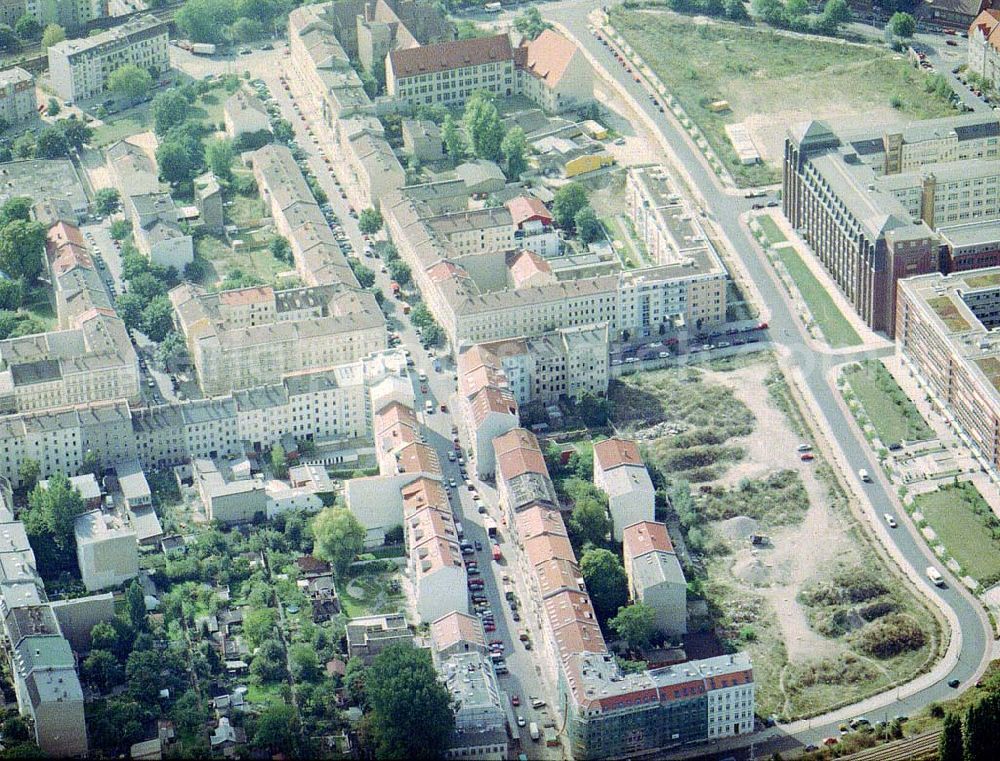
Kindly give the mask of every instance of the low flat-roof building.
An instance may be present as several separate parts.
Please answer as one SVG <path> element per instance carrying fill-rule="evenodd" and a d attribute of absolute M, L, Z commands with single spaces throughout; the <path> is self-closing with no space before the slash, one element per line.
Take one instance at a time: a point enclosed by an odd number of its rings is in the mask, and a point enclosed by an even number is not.
<path fill-rule="evenodd" d="M 119 586 L 138 575 L 138 540 L 135 530 L 115 512 L 95 510 L 77 517 L 74 525 L 78 562 L 83 583 L 89 592 Z"/>
<path fill-rule="evenodd" d="M 374 615 L 350 619 L 346 625 L 346 636 L 349 657 L 360 657 L 367 665 L 380 651 L 393 644 L 412 644 L 414 638 L 402 612 L 392 614 Z"/>
<path fill-rule="evenodd" d="M 249 522 L 260 516 L 267 515 L 267 500 L 264 482 L 259 478 L 248 478 L 236 479 L 225 461 L 215 461 L 208 459 L 195 459 L 192 463 L 193 478 L 209 520 L 218 522 L 226 525 Z"/>
<path fill-rule="evenodd" d="M 402 133 L 404 150 L 420 161 L 438 161 L 444 158 L 444 147 L 440 129 L 434 122 L 427 120 L 413 120 L 407 119 L 402 121 Z"/>

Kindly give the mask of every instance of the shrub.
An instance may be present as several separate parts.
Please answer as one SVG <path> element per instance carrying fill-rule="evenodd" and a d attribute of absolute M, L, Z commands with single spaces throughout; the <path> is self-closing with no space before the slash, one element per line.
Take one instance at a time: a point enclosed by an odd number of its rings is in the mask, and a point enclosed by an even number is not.
<path fill-rule="evenodd" d="M 905 652 L 920 649 L 925 643 L 926 637 L 919 625 L 912 617 L 904 614 L 891 614 L 869 624 L 861 631 L 858 641 L 858 647 L 867 654 L 879 658 L 890 658 Z"/>

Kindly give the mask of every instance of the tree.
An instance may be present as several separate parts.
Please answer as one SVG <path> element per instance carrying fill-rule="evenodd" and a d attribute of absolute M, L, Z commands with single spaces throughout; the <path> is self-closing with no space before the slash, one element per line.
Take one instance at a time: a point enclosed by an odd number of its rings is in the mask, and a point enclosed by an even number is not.
<path fill-rule="evenodd" d="M 584 497 L 576 502 L 569 521 L 569 527 L 576 541 L 582 546 L 590 545 L 599 547 L 605 545 L 607 541 L 607 536 L 611 526 L 606 507 L 597 499 L 593 497 Z"/>
<path fill-rule="evenodd" d="M 136 294 L 129 292 L 118 295 L 115 301 L 115 308 L 127 329 L 132 330 L 141 329 L 142 313 L 145 300 Z"/>
<path fill-rule="evenodd" d="M 20 159 L 28 159 L 33 157 L 35 153 L 35 139 L 33 134 L 29 132 L 25 132 L 16 139 L 13 144 L 12 149 L 14 157 Z"/>
<path fill-rule="evenodd" d="M 507 179 L 516 182 L 527 167 L 526 156 L 528 152 L 528 144 L 523 129 L 519 126 L 515 126 L 508 131 L 501 143 L 501 153 L 505 162 Z"/>
<path fill-rule="evenodd" d="M 273 635 L 277 620 L 276 610 L 268 607 L 253 609 L 244 616 L 243 632 L 246 639 L 251 648 L 259 647 Z"/>
<path fill-rule="evenodd" d="M 967 708 L 964 726 L 963 749 L 964 761 L 985 761 L 992 758 L 992 752 L 994 745 L 995 725 L 991 722 L 991 718 L 986 701 L 982 699 Z"/>
<path fill-rule="evenodd" d="M 583 243 L 590 243 L 597 240 L 603 236 L 603 229 L 601 224 L 592 208 L 588 205 L 580 209 L 574 216 L 574 224 L 579 240 Z"/>
<path fill-rule="evenodd" d="M 190 105 L 184 95 L 174 89 L 171 89 L 159 94 L 153 99 L 150 112 L 153 120 L 154 130 L 157 135 L 163 135 L 172 128 L 181 125 L 188 117 Z"/>
<path fill-rule="evenodd" d="M 205 154 L 207 163 L 212 172 L 219 178 L 228 181 L 232 176 L 232 165 L 235 158 L 235 153 L 232 141 L 225 138 L 211 140 L 206 147 Z"/>
<path fill-rule="evenodd" d="M 846 0 L 827 0 L 823 11 L 817 24 L 817 31 L 827 34 L 836 34 L 841 24 L 846 23 L 850 20 L 851 13 Z"/>
<path fill-rule="evenodd" d="M 453 161 L 458 162 L 464 159 L 466 150 L 465 139 L 451 114 L 448 114 L 444 121 L 442 128 L 442 140 L 444 144 L 446 153 Z"/>
<path fill-rule="evenodd" d="M 37 460 L 30 458 L 25 458 L 22 462 L 18 473 L 21 484 L 29 489 L 33 488 L 37 482 L 40 475 L 40 465 Z"/>
<path fill-rule="evenodd" d="M 28 283 L 34 282 L 43 270 L 42 254 L 46 238 L 46 228 L 39 222 L 16 219 L 0 228 L 0 269 L 9 277 L 22 278 Z"/>
<path fill-rule="evenodd" d="M 574 219 L 576 215 L 587 203 L 587 191 L 580 183 L 572 182 L 562 187 L 554 195 L 552 209 L 554 221 L 562 228 L 568 231 L 574 231 Z"/>
<path fill-rule="evenodd" d="M 808 0 L 786 0 L 785 5 L 785 10 L 788 16 L 792 18 L 807 15 L 810 11 L 810 5 Z"/>
<path fill-rule="evenodd" d="M 125 668 L 129 692 L 139 703 L 149 705 L 157 702 L 161 688 L 170 688 L 160 674 L 164 671 L 163 654 L 156 651 L 146 651 L 134 650 L 128 656 Z"/>
<path fill-rule="evenodd" d="M 166 295 L 166 286 L 155 275 L 147 271 L 136 275 L 129 279 L 128 286 L 130 292 L 140 297 L 145 304 L 158 297 Z"/>
<path fill-rule="evenodd" d="M 0 208 L 0 226 L 5 225 L 12 221 L 17 220 L 29 221 L 31 217 L 31 212 L 34 202 L 32 198 L 25 196 L 18 196 L 9 198 Z"/>
<path fill-rule="evenodd" d="M 168 297 L 164 296 L 157 296 L 144 307 L 142 313 L 141 330 L 152 342 L 159 343 L 174 329 L 173 316 L 173 307 Z"/>
<path fill-rule="evenodd" d="M 912 38 L 916 30 L 916 26 L 914 17 L 908 13 L 896 11 L 891 17 L 888 24 L 890 30 L 895 37 L 906 39 Z"/>
<path fill-rule="evenodd" d="M 348 263 L 360 286 L 366 290 L 372 287 L 375 283 L 375 272 L 354 258 L 349 258 Z"/>
<path fill-rule="evenodd" d="M 285 679 L 287 674 L 284 656 L 284 651 L 280 642 L 272 638 L 263 642 L 253 658 L 251 665 L 251 674 L 259 683 L 272 683 L 279 682 Z"/>
<path fill-rule="evenodd" d="M 222 43 L 226 42 L 226 30 L 237 18 L 235 4 L 230 0 L 189 0 L 175 13 L 175 21 L 180 31 L 193 42 Z"/>
<path fill-rule="evenodd" d="M 61 111 L 61 106 L 58 100 L 53 97 L 49 97 L 46 106 L 46 110 L 49 116 L 54 117 L 58 115 Z"/>
<path fill-rule="evenodd" d="M 88 448 L 84 453 L 78 475 L 91 474 L 100 479 L 101 469 L 100 458 L 96 451 Z"/>
<path fill-rule="evenodd" d="M 90 633 L 91 649 L 96 650 L 107 650 L 113 653 L 119 661 L 123 661 L 128 655 L 131 650 L 131 644 L 134 633 L 126 622 L 121 617 L 117 616 L 109 621 L 101 621 L 93 626 Z"/>
<path fill-rule="evenodd" d="M 125 675 L 123 670 L 115 655 L 107 650 L 97 649 L 92 649 L 89 655 L 83 662 L 81 668 L 81 676 L 88 682 L 92 684 L 102 693 L 107 693 L 115 686 L 123 682 Z"/>
<path fill-rule="evenodd" d="M 406 263 L 401 260 L 395 260 L 387 263 L 387 268 L 392 279 L 401 286 L 405 286 L 412 281 L 412 273 L 410 268 Z"/>
<path fill-rule="evenodd" d="M 261 714 L 257 720 L 256 725 L 252 738 L 252 743 L 256 749 L 268 751 L 272 753 L 282 752 L 287 755 L 290 749 L 295 747 L 300 729 L 299 721 L 294 708 L 290 705 L 271 703 Z"/>
<path fill-rule="evenodd" d="M 366 533 L 364 528 L 347 508 L 329 507 L 320 512 L 313 521 L 314 547 L 314 555 L 331 563 L 337 577 L 342 579 L 355 556 L 363 550 Z"/>
<path fill-rule="evenodd" d="M 110 215 L 118 209 L 120 204 L 120 196 L 118 190 L 114 188 L 109 187 L 100 189 L 96 192 L 94 201 L 95 209 L 100 215 L 105 216 Z"/>
<path fill-rule="evenodd" d="M 256 19 L 246 18 L 239 18 L 229 28 L 229 35 L 234 41 L 241 42 L 250 42 L 260 39 L 266 35 L 265 29 L 262 23 Z"/>
<path fill-rule="evenodd" d="M 187 354 L 187 346 L 182 335 L 175 331 L 170 331 L 155 349 L 154 357 L 159 367 L 169 372 L 173 373 L 189 365 Z"/>
<path fill-rule="evenodd" d="M 963 745 L 962 724 L 960 716 L 956 713 L 949 713 L 945 716 L 939 743 L 939 749 L 938 753 L 939 761 L 963 761 Z"/>
<path fill-rule="evenodd" d="M 754 15 L 770 25 L 780 27 L 787 26 L 788 21 L 784 6 L 781 0 L 752 0 L 751 5 Z"/>
<path fill-rule="evenodd" d="M 515 29 L 525 37 L 530 40 L 536 39 L 544 30 L 552 28 L 551 24 L 545 22 L 536 6 L 531 6 L 515 20 Z"/>
<path fill-rule="evenodd" d="M 42 129 L 37 137 L 36 144 L 35 154 L 37 158 L 47 159 L 51 159 L 63 157 L 68 154 L 69 146 L 64 133 L 60 128 L 53 125 L 49 125 Z"/>
<path fill-rule="evenodd" d="M 8 25 L 4 24 L 0 24 L 0 51 L 9 52 L 17 48 L 18 44 L 17 36 L 12 28 Z"/>
<path fill-rule="evenodd" d="M 143 631 L 147 628 L 147 624 L 145 598 L 142 587 L 135 579 L 130 584 L 126 591 L 125 604 L 127 615 L 133 629 L 138 632 Z"/>
<path fill-rule="evenodd" d="M 743 21 L 749 19 L 749 14 L 744 4 L 743 0 L 723 0 L 724 15 L 728 19 L 734 21 Z"/>
<path fill-rule="evenodd" d="M 128 103 L 135 103 L 152 91 L 153 79 L 149 71 L 134 64 L 125 64 L 112 71 L 107 80 L 107 88 L 112 94 Z"/>
<path fill-rule="evenodd" d="M 359 215 L 358 224 L 361 233 L 367 235 L 374 235 L 383 227 L 383 218 L 380 212 L 374 208 L 368 208 L 362 210 Z"/>
<path fill-rule="evenodd" d="M 87 508 L 79 492 L 71 486 L 68 478 L 59 472 L 49 479 L 47 488 L 36 486 L 28 497 L 28 513 L 25 517 L 24 528 L 29 536 L 41 536 L 47 534 L 61 551 L 65 553 L 76 549 L 76 537 L 73 528 L 77 516 L 85 512 Z"/>
<path fill-rule="evenodd" d="M 375 657 L 366 675 L 365 688 L 370 708 L 370 726 L 377 757 L 429 759 L 441 758 L 454 730 L 454 715 L 450 703 L 450 694 L 439 679 L 426 651 L 400 644 L 390 646 Z"/>
<path fill-rule="evenodd" d="M 319 660 L 315 650 L 310 644 L 298 643 L 291 646 L 289 650 L 290 672 L 294 682 L 311 682 L 316 680 L 321 676 Z"/>
<path fill-rule="evenodd" d="M 596 613 L 600 619 L 605 620 L 616 614 L 619 608 L 627 603 L 628 593 L 628 583 L 626 574 L 617 556 L 606 549 L 589 549 L 582 555 L 580 567 Z"/>
<path fill-rule="evenodd" d="M 56 126 L 60 128 L 68 144 L 78 150 L 80 149 L 89 141 L 93 134 L 93 129 L 80 120 L 73 118 L 67 118 L 56 121 Z"/>
<path fill-rule="evenodd" d="M 636 603 L 629 606 L 620 608 L 617 615 L 608 622 L 609 626 L 629 643 L 630 647 L 641 650 L 649 645 L 656 631 L 656 609 L 642 603 Z"/>
<path fill-rule="evenodd" d="M 156 157 L 160 170 L 160 175 L 163 180 L 174 185 L 191 180 L 196 172 L 197 165 L 193 163 L 186 147 L 179 142 L 161 142 L 156 151 Z"/>
<path fill-rule="evenodd" d="M 125 239 L 131 232 L 131 222 L 126 219 L 116 219 L 111 224 L 109 228 L 109 235 L 114 240 L 120 241 Z"/>
<path fill-rule="evenodd" d="M 463 118 L 472 144 L 473 151 L 478 158 L 494 161 L 500 160 L 501 155 L 501 146 L 504 135 L 504 128 L 496 107 L 486 94 L 477 91 L 467 102 Z"/>
<path fill-rule="evenodd" d="M 14 28 L 15 33 L 19 39 L 26 41 L 37 40 L 42 34 L 43 30 L 40 24 L 35 18 L 27 14 L 23 14 L 16 22 Z"/>
<path fill-rule="evenodd" d="M 42 47 L 46 49 L 66 39 L 66 34 L 64 28 L 54 23 L 46 26 L 42 35 Z"/>
<path fill-rule="evenodd" d="M 4 279 L 0 281 L 0 309 L 12 311 L 19 309 L 24 301 L 24 283 L 20 280 Z"/>
<path fill-rule="evenodd" d="M 348 698 L 352 704 L 367 708 L 367 693 L 365 688 L 368 668 L 359 657 L 352 657 L 347 661 L 343 680 L 347 693 Z"/>

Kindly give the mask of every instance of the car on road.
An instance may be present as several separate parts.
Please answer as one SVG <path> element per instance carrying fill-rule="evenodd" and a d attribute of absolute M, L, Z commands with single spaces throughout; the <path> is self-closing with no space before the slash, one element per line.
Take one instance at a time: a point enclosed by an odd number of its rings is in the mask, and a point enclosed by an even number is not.
<path fill-rule="evenodd" d="M 872 479 L 869 473 L 866 469 L 862 468 L 858 470 L 858 474 L 862 481 L 866 483 L 872 483 Z"/>
<path fill-rule="evenodd" d="M 517 716 L 517 723 L 518 727 L 522 727 L 522 728 L 526 726 L 526 721 L 524 717 L 522 716 Z"/>
<path fill-rule="evenodd" d="M 511 697 L 511 704 L 515 707 L 516 707 L 520 706 L 521 702 L 519 696 L 515 694 L 514 693 Z"/>
<path fill-rule="evenodd" d="M 927 578 L 933 582 L 937 587 L 945 587 L 945 582 L 943 577 L 939 570 L 934 566 L 928 566 L 925 571 Z"/>
<path fill-rule="evenodd" d="M 812 462 L 815 458 L 813 454 L 807 452 L 800 455 L 800 460 L 804 462 Z"/>
<path fill-rule="evenodd" d="M 891 528 L 897 528 L 897 523 L 893 516 L 889 513 L 885 513 L 884 518 L 887 525 Z"/>
<path fill-rule="evenodd" d="M 478 540 L 476 540 L 474 544 L 475 544 L 475 547 L 476 551 L 482 551 L 483 547 L 482 543 Z"/>
<path fill-rule="evenodd" d="M 797 449 L 798 452 L 808 452 L 812 450 L 812 446 L 808 444 L 804 443 L 798 446 Z"/>
<path fill-rule="evenodd" d="M 954 689 L 959 687 L 961 683 L 959 679 L 952 679 L 948 681 L 948 686 Z"/>

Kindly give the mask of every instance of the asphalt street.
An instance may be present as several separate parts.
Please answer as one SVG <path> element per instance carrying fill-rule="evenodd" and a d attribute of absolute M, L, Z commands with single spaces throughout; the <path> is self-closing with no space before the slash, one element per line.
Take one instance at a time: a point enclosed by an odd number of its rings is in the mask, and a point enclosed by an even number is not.
<path fill-rule="evenodd" d="M 854 473 L 863 468 L 874 474 L 880 474 L 879 463 L 852 420 L 847 418 L 828 379 L 828 371 L 851 357 L 818 353 L 808 345 L 799 320 L 791 311 L 764 256 L 740 219 L 750 209 L 750 201 L 723 190 L 689 141 L 671 119 L 660 112 L 650 103 L 645 85 L 635 82 L 588 30 L 588 13 L 600 4 L 582 0 L 542 5 L 543 16 L 563 24 L 631 96 L 633 108 L 641 109 L 652 118 L 684 166 L 714 223 L 721 229 L 754 281 L 768 309 L 771 339 L 800 371 L 806 387 L 836 438 L 849 466 Z M 897 701 L 895 691 L 887 694 L 889 715 L 909 714 L 933 702 L 954 697 L 955 691 L 946 684 L 955 678 L 968 687 L 983 662 L 992 653 L 993 639 L 981 607 L 961 588 L 958 581 L 942 568 L 949 582 L 944 589 L 926 584 L 928 594 L 934 595 L 955 612 L 960 629 L 952 634 L 961 638 L 960 657 L 952 670 L 941 681 Z M 932 564 L 940 566 L 917 534 L 885 480 L 879 477 L 863 488 L 874 514 L 891 513 L 901 525 L 889 535 L 907 562 L 923 577 L 925 567 Z M 813 726 L 797 736 L 803 742 L 811 742 L 836 733 L 840 720 Z"/>

